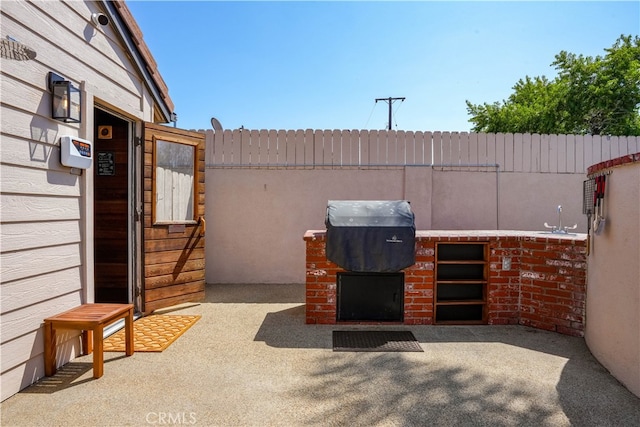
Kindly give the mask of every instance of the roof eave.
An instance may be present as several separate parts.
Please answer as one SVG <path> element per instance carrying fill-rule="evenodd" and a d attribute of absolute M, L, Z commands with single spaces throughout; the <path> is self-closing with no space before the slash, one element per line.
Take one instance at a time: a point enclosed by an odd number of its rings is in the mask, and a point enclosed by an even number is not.
<path fill-rule="evenodd" d="M 168 88 L 158 71 L 153 57 L 142 37 L 142 33 L 126 4 L 124 0 L 101 0 L 105 10 L 116 30 L 120 35 L 133 60 L 136 67 L 154 100 L 154 116 L 152 120 L 157 123 L 167 123 L 176 121 L 176 116 L 173 110 L 174 106 L 168 94 Z"/>

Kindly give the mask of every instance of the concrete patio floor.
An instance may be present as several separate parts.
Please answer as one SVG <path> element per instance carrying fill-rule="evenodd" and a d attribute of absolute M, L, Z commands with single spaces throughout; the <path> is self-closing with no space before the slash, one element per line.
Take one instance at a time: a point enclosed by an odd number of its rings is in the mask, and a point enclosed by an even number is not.
<path fill-rule="evenodd" d="M 1 403 L 1 426 L 110 426 L 139 425 L 267 426 L 640 426 L 640 400 L 622 386 L 591 356 L 583 339 L 517 326 L 328 326 L 304 324 L 304 285 L 208 285 L 206 302 L 179 306 L 169 311 L 175 314 L 202 314 L 202 318 L 163 353 L 137 353 L 128 358 L 122 353 L 105 353 L 105 373 L 101 379 L 92 379 L 91 356 L 83 356 L 64 366 L 53 378 L 47 378 Z M 411 330 L 423 347 L 424 353 L 349 353 L 332 351 L 332 330 L 375 329 Z"/>

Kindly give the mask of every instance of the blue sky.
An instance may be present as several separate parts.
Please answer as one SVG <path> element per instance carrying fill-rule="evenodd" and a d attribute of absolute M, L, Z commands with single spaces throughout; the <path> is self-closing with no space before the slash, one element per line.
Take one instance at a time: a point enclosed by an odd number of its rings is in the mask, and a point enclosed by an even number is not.
<path fill-rule="evenodd" d="M 375 102 L 375 98 L 406 97 L 405 102 L 393 102 L 393 129 L 417 131 L 468 131 L 470 126 L 465 99 L 475 104 L 506 100 L 517 80 L 528 76 L 556 77 L 556 70 L 550 65 L 561 50 L 588 56 L 603 55 L 621 34 L 640 35 L 640 1 L 535 1 L 482 1 L 340 2 L 153 1 L 129 0 L 127 4 L 136 20 L 166 82 L 178 116 L 177 126 L 186 129 L 210 129 L 210 117 L 216 117 L 226 129 L 244 128 L 255 129 L 386 129 L 388 121 L 387 102 Z"/>

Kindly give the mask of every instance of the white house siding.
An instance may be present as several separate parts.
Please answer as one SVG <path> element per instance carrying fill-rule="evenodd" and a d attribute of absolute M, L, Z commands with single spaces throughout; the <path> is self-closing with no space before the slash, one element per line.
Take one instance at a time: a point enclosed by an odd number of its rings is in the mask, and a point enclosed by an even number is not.
<path fill-rule="evenodd" d="M 153 111 L 151 98 L 113 26 L 93 26 L 91 13 L 100 11 L 101 3 L 72 1 L 3 1 L 0 5 L 2 23 L 0 34 L 1 39 L 12 38 L 36 51 L 36 59 L 23 61 L 3 59 L 0 75 L 1 98 L 0 191 L 0 297 L 0 322 L 1 400 L 5 399 L 44 376 L 42 319 L 91 300 L 93 283 L 91 277 L 92 230 L 92 170 L 85 171 L 81 176 L 70 174 L 70 169 L 60 165 L 59 139 L 62 134 L 92 139 L 94 99 L 138 120 L 151 120 Z M 85 88 L 82 124 L 67 124 L 50 119 L 50 94 L 47 87 L 47 75 L 50 70 Z M 77 332 L 59 336 L 58 364 L 64 364 L 76 356 L 79 342 Z"/>

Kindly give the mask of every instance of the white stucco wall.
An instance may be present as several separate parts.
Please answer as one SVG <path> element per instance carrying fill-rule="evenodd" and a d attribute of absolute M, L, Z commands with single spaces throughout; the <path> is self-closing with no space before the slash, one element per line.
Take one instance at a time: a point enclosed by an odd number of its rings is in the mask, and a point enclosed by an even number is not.
<path fill-rule="evenodd" d="M 588 261 L 586 320 L 585 338 L 588 346 L 594 355 L 613 375 L 635 394 L 640 396 L 640 161 L 611 168 L 611 175 L 607 176 L 605 203 L 606 226 L 602 234 L 592 237 L 592 246 Z"/>
<path fill-rule="evenodd" d="M 562 220 L 563 226 L 579 225 L 575 232 L 586 233 L 587 229 L 587 221 L 586 216 L 582 214 L 582 200 L 584 175 L 576 173 L 545 174 L 513 172 L 500 174 L 499 195 L 500 229 L 529 230 L 542 230 L 545 221 L 552 225 L 558 225 L 559 221 L 557 206 L 562 205 Z"/>
<path fill-rule="evenodd" d="M 306 230 L 324 228 L 326 206 L 329 199 L 374 200 L 409 200 L 416 217 L 416 228 L 424 230 L 497 229 L 544 230 L 543 223 L 558 224 L 557 205 L 563 204 L 563 223 L 580 223 L 577 232 L 586 232 L 586 220 L 582 212 L 582 174 L 496 173 L 494 169 L 473 171 L 414 166 L 376 169 L 259 169 L 209 168 L 206 173 L 207 191 L 206 206 L 208 226 L 206 257 L 206 279 L 208 283 L 305 283 L 305 267 L 303 235 Z"/>
<path fill-rule="evenodd" d="M 206 277 L 208 283 L 303 283 L 305 276 L 305 247 L 303 239 L 304 232 L 311 228 L 324 228 L 324 216 L 328 199 L 398 199 L 403 197 L 403 170 L 367 171 L 340 170 L 255 170 L 227 169 L 223 170 L 208 170 L 206 175 L 207 189 L 206 208 L 208 225 L 207 242 Z"/>

